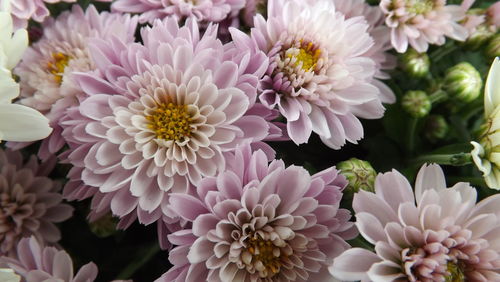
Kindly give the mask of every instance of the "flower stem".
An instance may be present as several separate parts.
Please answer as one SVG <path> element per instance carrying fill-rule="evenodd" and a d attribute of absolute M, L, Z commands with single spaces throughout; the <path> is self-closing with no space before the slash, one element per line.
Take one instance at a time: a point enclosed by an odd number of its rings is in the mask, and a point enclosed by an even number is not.
<path fill-rule="evenodd" d="M 458 49 L 458 45 L 453 43 L 455 42 L 449 41 L 446 44 L 441 47 L 437 49 L 429 55 L 431 62 L 435 63 L 436 62 L 437 62 L 447 55 Z"/>
<path fill-rule="evenodd" d="M 444 91 L 442 90 L 438 90 L 433 93 L 429 95 L 429 99 L 433 105 L 441 102 L 446 100 L 448 98 L 448 94 Z"/>
<path fill-rule="evenodd" d="M 408 150 L 410 153 L 411 154 L 413 153 L 415 145 L 415 135 L 418 122 L 418 119 L 416 118 L 412 118 L 409 123 L 408 130 L 407 138 Z"/>
<path fill-rule="evenodd" d="M 472 158 L 470 153 L 458 153 L 454 154 L 435 154 L 423 155 L 416 158 L 411 161 L 412 164 L 419 166 L 425 163 L 434 163 L 443 165 L 462 166 L 472 163 Z"/>
<path fill-rule="evenodd" d="M 133 261 L 124 268 L 118 275 L 116 279 L 118 280 L 122 279 L 123 280 L 129 279 L 132 275 L 152 258 L 160 251 L 160 248 L 157 242 L 156 242 L 144 249 L 144 251 L 138 254 L 138 259 L 137 259 Z"/>

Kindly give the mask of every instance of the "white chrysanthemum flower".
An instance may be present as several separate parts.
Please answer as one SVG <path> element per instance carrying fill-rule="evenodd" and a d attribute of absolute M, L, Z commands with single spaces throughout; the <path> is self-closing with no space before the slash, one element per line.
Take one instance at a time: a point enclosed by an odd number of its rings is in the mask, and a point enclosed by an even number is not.
<path fill-rule="evenodd" d="M 13 33 L 13 24 L 11 15 L 9 9 L 8 2 L 2 3 L 2 12 L 0 12 L 0 140 L 19 141 L 31 141 L 41 139 L 47 137 L 52 131 L 48 124 L 48 120 L 39 112 L 31 108 L 10 103 L 19 95 L 19 86 L 12 77 L 11 69 L 17 65 L 28 45 L 28 35 L 26 30 L 21 29 Z"/>
<path fill-rule="evenodd" d="M 500 190 L 500 118 L 500 59 L 496 58 L 491 67 L 488 76 L 485 87 L 484 99 L 484 103 L 486 123 L 482 127 L 482 134 L 478 142 L 470 142 L 474 147 L 471 153 L 474 162 L 478 168 L 483 174 L 483 176 L 488 187 L 495 189 Z"/>

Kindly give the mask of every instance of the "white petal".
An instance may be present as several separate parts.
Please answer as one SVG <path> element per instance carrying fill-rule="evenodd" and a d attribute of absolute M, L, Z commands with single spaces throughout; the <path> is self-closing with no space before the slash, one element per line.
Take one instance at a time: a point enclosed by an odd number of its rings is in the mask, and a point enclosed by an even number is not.
<path fill-rule="evenodd" d="M 20 142 L 33 141 L 42 139 L 48 136 L 52 132 L 52 128 L 49 125 L 49 120 L 39 112 L 31 108 L 25 106 L 14 104 L 0 104 L 0 139 L 3 140 Z"/>
<path fill-rule="evenodd" d="M 497 56 L 494 61 L 490 69 L 487 80 L 485 85 L 484 102 L 485 112 L 485 116 L 488 117 L 499 104 L 500 106 L 500 60 Z"/>

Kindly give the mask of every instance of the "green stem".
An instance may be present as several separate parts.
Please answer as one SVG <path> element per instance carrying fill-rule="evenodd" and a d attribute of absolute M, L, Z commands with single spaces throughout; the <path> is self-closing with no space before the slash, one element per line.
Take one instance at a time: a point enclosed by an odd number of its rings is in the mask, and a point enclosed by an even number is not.
<path fill-rule="evenodd" d="M 415 137 L 418 120 L 417 118 L 412 118 L 409 123 L 407 138 L 408 150 L 410 153 L 411 154 L 413 153 L 415 145 Z"/>
<path fill-rule="evenodd" d="M 434 163 L 443 165 L 462 166 L 472 163 L 472 158 L 470 153 L 458 153 L 454 154 L 435 154 L 423 155 L 416 158 L 411 161 L 412 164 L 419 166 L 425 163 Z"/>
<path fill-rule="evenodd" d="M 448 96 L 448 95 L 445 91 L 441 90 L 438 90 L 433 93 L 429 95 L 429 99 L 433 105 L 441 102 L 447 100 Z"/>
<path fill-rule="evenodd" d="M 437 49 L 432 53 L 429 56 L 432 63 L 438 62 L 440 60 L 447 55 L 458 49 L 458 46 L 451 41 L 448 41 L 445 45 Z"/>
<path fill-rule="evenodd" d="M 138 255 L 138 259 L 133 261 L 124 268 L 118 275 L 116 279 L 118 280 L 123 279 L 121 280 L 126 280 L 128 279 L 139 269 L 151 259 L 160 251 L 160 248 L 157 242 L 154 243 L 147 248 L 140 254 Z"/>

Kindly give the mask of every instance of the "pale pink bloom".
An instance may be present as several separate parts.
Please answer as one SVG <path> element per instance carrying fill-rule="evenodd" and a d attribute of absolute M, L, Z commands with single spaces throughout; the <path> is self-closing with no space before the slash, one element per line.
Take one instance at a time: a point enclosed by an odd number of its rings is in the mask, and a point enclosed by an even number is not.
<path fill-rule="evenodd" d="M 189 19 L 185 26 L 179 26 L 174 16 L 162 21 L 155 21 L 153 26 L 142 29 L 143 45 L 137 43 L 126 44 L 116 41 L 97 41 L 92 46 L 98 72 L 78 75 L 79 84 L 88 96 L 79 106 L 69 109 L 63 135 L 69 140 L 70 148 L 67 158 L 74 167 L 69 173 L 70 181 L 65 189 L 65 194 L 75 200 L 93 196 L 92 206 L 96 215 L 110 210 L 122 219 L 121 227 L 127 227 L 135 218 L 145 225 L 161 220 L 170 225 L 180 221 L 171 209 L 168 201 L 170 192 L 187 193 L 204 177 L 214 175 L 225 170 L 224 152 L 232 151 L 240 142 L 252 142 L 254 147 L 263 148 L 271 156 L 275 152 L 261 140 L 281 137 L 281 128 L 267 121 L 276 118 L 276 113 L 256 103 L 258 84 L 268 65 L 267 57 L 262 52 L 244 47 L 249 40 L 247 36 L 235 38 L 234 42 L 224 45 L 216 38 L 217 26 L 210 25 L 201 37 L 197 22 Z"/>
<path fill-rule="evenodd" d="M 62 222 L 72 215 L 73 207 L 62 203 L 62 196 L 59 192 L 62 184 L 54 181 L 47 177 L 56 163 L 54 159 L 40 165 L 34 155 L 24 164 L 20 151 L 0 150 L 0 255 L 8 255 L 15 251 L 15 246 L 22 237 L 34 235 L 39 240 L 51 243 L 57 242 L 60 238 L 60 232 L 54 223 Z"/>
<path fill-rule="evenodd" d="M 500 195 L 491 196 L 476 204 L 477 191 L 467 183 L 458 183 L 450 188 L 446 188 L 445 177 L 439 165 L 423 165 L 417 176 L 414 191 L 405 177 L 396 171 L 378 175 L 375 184 L 375 193 L 361 191 L 354 195 L 353 208 L 356 214 L 356 225 L 364 239 L 375 245 L 375 252 L 366 249 L 356 248 L 348 250 L 335 259 L 330 271 L 333 276 L 344 281 L 451 281 L 500 281 L 500 247 L 498 243 L 500 236 Z"/>
<path fill-rule="evenodd" d="M 256 47 L 266 52 L 271 61 L 266 75 L 262 81 L 262 93 L 259 100 L 269 108 L 278 108 L 280 112 L 287 120 L 287 130 L 290 137 L 296 144 L 306 143 L 312 132 L 318 133 L 325 145 L 338 150 L 347 141 L 355 143 L 363 137 L 363 128 L 358 118 L 373 119 L 383 117 L 384 109 L 381 103 L 382 93 L 373 83 L 378 64 L 367 55 L 374 43 L 368 32 L 369 26 L 363 17 L 345 18 L 343 14 L 335 11 L 332 0 L 309 1 L 289 0 L 270 0 L 268 4 L 268 20 L 259 14 L 254 19 L 254 27 L 251 31 L 251 36 Z"/>
<path fill-rule="evenodd" d="M 11 1 L 11 12 L 13 16 L 15 29 L 24 28 L 28 27 L 28 20 L 32 19 L 33 20 L 39 22 L 43 22 L 50 14 L 50 13 L 46 6 L 46 3 L 51 4 L 60 2 L 75 3 L 77 0 L 0 0 L 0 7 L 2 4 L 2 2 Z M 113 0 L 94 0 L 100 2 L 109 2 Z"/>
<path fill-rule="evenodd" d="M 391 43 L 398 52 L 403 53 L 406 51 L 409 45 L 419 52 L 426 52 L 428 48 L 429 44 L 440 45 L 445 44 L 445 36 L 456 40 L 463 41 L 468 37 L 467 29 L 459 24 L 458 22 L 465 18 L 465 11 L 458 5 L 446 5 L 446 0 L 382 0 L 379 5 L 386 17 L 385 23 L 391 30 Z"/>
<path fill-rule="evenodd" d="M 168 16 L 174 15 L 181 19 L 192 18 L 198 21 L 211 22 L 220 22 L 225 19 L 237 16 L 239 12 L 245 5 L 245 0 L 116 0 L 112 5 L 112 10 L 115 11 L 130 13 L 139 13 L 139 19 L 141 23 L 148 22 L 152 23 L 156 19 L 163 19 Z"/>
<path fill-rule="evenodd" d="M 250 146 L 242 146 L 227 157 L 227 169 L 217 176 L 204 178 L 197 187 L 195 195 L 176 193 L 171 194 L 170 201 L 173 209 L 184 219 L 192 224 L 191 229 L 184 229 L 173 233 L 167 237 L 176 247 L 169 252 L 169 259 L 174 266 L 158 280 L 168 282 L 229 281 L 324 281 L 329 277 L 327 267 L 337 255 L 351 247 L 344 241 L 355 237 L 357 233 L 348 210 L 339 208 L 342 192 L 348 182 L 334 167 L 325 170 L 311 176 L 304 168 L 295 166 L 286 167 L 282 160 L 273 160 L 270 164 L 267 156 L 259 150 L 252 153 Z"/>
<path fill-rule="evenodd" d="M 78 270 L 76 274 L 74 272 L 73 261 L 67 252 L 63 250 L 59 250 L 54 247 L 45 246 L 34 237 L 23 238 L 17 245 L 15 256 L 9 257 L 0 257 L 0 265 L 9 267 L 16 273 L 22 277 L 22 281 L 29 282 L 46 282 L 50 281 L 59 282 L 91 282 L 96 279 L 98 270 L 96 265 L 91 262 L 84 265 Z"/>
<path fill-rule="evenodd" d="M 500 29 L 500 1 L 498 1 L 496 2 L 488 8 L 486 12 L 489 23 L 491 23 L 497 30 Z"/>
<path fill-rule="evenodd" d="M 89 6 L 85 13 L 78 5 L 74 5 L 71 11 L 64 12 L 55 20 L 51 18 L 44 23 L 44 36 L 26 51 L 20 65 L 15 69 L 15 73 L 20 77 L 21 91 L 20 103 L 31 107 L 40 111 L 50 120 L 50 124 L 54 129 L 53 133 L 42 143 L 39 155 L 44 159 L 57 152 L 64 146 L 66 141 L 61 136 L 62 129 L 59 122 L 65 118 L 65 113 L 67 108 L 78 104 L 82 96 L 82 91 L 74 79 L 73 73 L 90 71 L 95 69 L 95 65 L 90 56 L 89 43 L 97 39 L 133 42 L 138 19 L 127 15 L 112 14 L 105 12 L 99 14 L 94 6 Z M 18 149 L 27 143 L 11 145 Z"/>
<path fill-rule="evenodd" d="M 396 98 L 392 90 L 378 79 L 390 79 L 389 73 L 384 72 L 394 69 L 397 63 L 396 57 L 388 52 L 392 47 L 390 40 L 390 29 L 384 25 L 384 15 L 378 7 L 371 6 L 363 0 L 352 0 L 348 1 L 344 0 L 333 0 L 336 10 L 344 14 L 345 18 L 347 19 L 360 16 L 364 17 L 369 25 L 368 31 L 374 41 L 373 46 L 363 55 L 372 58 L 375 62 L 377 66 L 376 72 L 374 76 L 376 78 L 371 82 L 380 90 L 381 96 L 381 101 L 384 103 L 394 103 Z"/>

